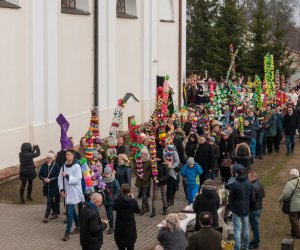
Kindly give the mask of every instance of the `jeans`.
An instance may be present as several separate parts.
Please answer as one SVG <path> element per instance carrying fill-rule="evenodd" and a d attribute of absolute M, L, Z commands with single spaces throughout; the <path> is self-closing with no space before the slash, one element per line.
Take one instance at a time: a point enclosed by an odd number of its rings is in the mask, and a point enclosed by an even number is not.
<path fill-rule="evenodd" d="M 294 149 L 295 143 L 295 135 L 286 135 L 286 145 L 287 153 L 292 153 Z"/>
<path fill-rule="evenodd" d="M 114 228 L 114 224 L 113 211 L 113 205 L 105 205 L 105 209 L 107 214 L 107 217 L 109 221 L 109 224 L 110 228 Z"/>
<path fill-rule="evenodd" d="M 259 219 L 261 215 L 262 211 L 262 209 L 256 209 L 252 211 L 251 211 L 249 215 L 249 220 L 251 227 L 252 232 L 253 230 L 253 238 L 252 245 L 256 247 L 258 247 L 260 242 L 259 224 Z"/>
<path fill-rule="evenodd" d="M 233 213 L 232 215 L 232 219 L 234 231 L 234 237 L 235 243 L 234 250 L 240 250 L 240 248 L 245 248 L 243 249 L 248 250 L 249 244 L 249 233 L 248 220 L 248 216 L 241 217 L 236 214 Z M 243 238 L 240 236 L 243 235 Z"/>
<path fill-rule="evenodd" d="M 187 191 L 188 203 L 189 205 L 192 204 L 195 197 L 198 191 L 199 187 L 195 187 L 193 188 L 187 187 Z"/>
<path fill-rule="evenodd" d="M 73 221 L 74 220 L 76 227 L 76 228 L 80 228 L 79 218 L 76 212 L 76 205 L 74 204 L 68 204 L 67 209 L 67 223 L 66 234 L 70 234 L 71 232 L 72 225 Z"/>
<path fill-rule="evenodd" d="M 119 166 L 118 169 L 118 175 L 117 173 L 118 178 L 117 178 L 121 188 L 122 184 L 126 184 L 125 183 L 130 185 L 131 187 L 131 168 L 129 167 Z"/>

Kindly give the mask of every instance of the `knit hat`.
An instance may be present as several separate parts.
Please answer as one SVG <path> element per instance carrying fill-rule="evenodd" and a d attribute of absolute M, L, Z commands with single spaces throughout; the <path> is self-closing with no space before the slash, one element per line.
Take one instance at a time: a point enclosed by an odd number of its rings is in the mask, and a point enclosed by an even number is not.
<path fill-rule="evenodd" d="M 210 142 L 215 143 L 215 137 L 211 136 L 209 139 Z"/>
<path fill-rule="evenodd" d="M 112 175 L 112 169 L 111 168 L 107 166 L 106 168 L 105 166 L 104 173 L 106 175 Z"/>
<path fill-rule="evenodd" d="M 189 157 L 187 161 L 188 165 L 194 165 L 194 158 L 193 157 Z"/>
<path fill-rule="evenodd" d="M 231 131 L 226 130 L 222 132 L 222 134 L 228 136 L 229 137 L 231 133 L 229 132 Z"/>
<path fill-rule="evenodd" d="M 290 171 L 290 175 L 294 177 L 299 177 L 299 171 L 296 169 L 291 169 Z"/>
<path fill-rule="evenodd" d="M 50 151 L 47 155 L 47 159 L 48 158 L 54 159 L 55 157 L 53 153 L 51 152 Z"/>
<path fill-rule="evenodd" d="M 149 152 L 147 148 L 145 147 L 143 147 L 141 151 L 141 153 L 145 153 L 149 154 Z"/>
<path fill-rule="evenodd" d="M 212 190 L 217 190 L 216 184 L 215 181 L 211 180 L 212 179 L 209 179 L 205 180 L 202 186 L 202 188 Z"/>
<path fill-rule="evenodd" d="M 98 151 L 94 150 L 93 152 L 93 156 L 97 158 L 99 157 L 99 155 Z"/>

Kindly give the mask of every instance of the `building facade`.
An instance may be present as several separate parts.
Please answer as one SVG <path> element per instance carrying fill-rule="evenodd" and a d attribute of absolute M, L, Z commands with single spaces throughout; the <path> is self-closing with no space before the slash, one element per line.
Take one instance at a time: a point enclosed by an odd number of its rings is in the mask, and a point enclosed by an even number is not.
<path fill-rule="evenodd" d="M 134 118 L 139 123 L 147 122 L 155 105 L 157 76 L 170 75 L 170 83 L 175 92 L 174 98 L 176 103 L 180 102 L 180 85 L 184 81 L 185 71 L 185 18 L 186 0 L 29 0 L 0 0 L 0 29 L 1 33 L 0 46 L 0 76 L 1 88 L 0 97 L 2 121 L 0 125 L 0 141 L 2 149 L 0 155 L 0 169 L 17 164 L 21 143 L 28 142 L 40 145 L 43 157 L 51 149 L 60 150 L 60 129 L 55 120 L 61 112 L 70 123 L 68 135 L 73 137 L 76 145 L 89 127 L 90 110 L 95 105 L 99 107 L 100 127 L 100 137 L 107 137 L 117 100 L 128 92 L 134 94 L 140 102 L 129 102 L 124 111 L 122 130 L 128 130 L 128 120 Z"/>

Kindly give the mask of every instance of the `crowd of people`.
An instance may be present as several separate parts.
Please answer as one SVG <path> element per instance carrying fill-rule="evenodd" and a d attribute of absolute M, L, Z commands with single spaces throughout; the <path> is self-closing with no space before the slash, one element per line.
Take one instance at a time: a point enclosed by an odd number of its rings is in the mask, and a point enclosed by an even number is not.
<path fill-rule="evenodd" d="M 43 221 L 47 223 L 49 219 L 56 219 L 60 213 L 60 198 L 62 197 L 66 205 L 66 229 L 62 241 L 67 241 L 72 234 L 80 233 L 80 242 L 83 249 L 100 249 L 103 243 L 103 231 L 108 227 L 107 234 L 114 234 L 117 249 L 133 249 L 137 236 L 134 214 L 146 215 L 149 211 L 152 218 L 158 213 L 157 206 L 160 190 L 161 202 L 161 215 L 167 215 L 166 220 L 159 232 L 157 238 L 160 243 L 155 249 L 209 249 L 201 243 L 204 239 L 209 239 L 210 249 L 221 249 L 221 235 L 213 229 L 218 227 L 218 209 L 222 202 L 217 192 L 217 185 L 215 179 L 220 177 L 221 182 L 230 190 L 228 204 L 223 204 L 232 215 L 223 219 L 232 219 L 234 231 L 235 249 L 258 249 L 260 241 L 259 232 L 259 219 L 262 212 L 262 201 L 265 195 L 263 187 L 259 181 L 256 173 L 251 168 L 255 161 L 281 150 L 281 142 L 284 135 L 287 155 L 294 154 L 296 131 L 300 132 L 299 123 L 300 113 L 299 88 L 286 93 L 280 85 L 272 99 L 268 94 L 268 86 L 257 97 L 254 84 L 242 80 L 229 83 L 219 83 L 209 80 L 202 80 L 197 76 L 192 76 L 187 83 L 185 91 L 187 106 L 177 111 L 170 107 L 167 113 L 157 113 L 149 123 L 150 129 L 138 127 L 139 142 L 134 141 L 128 144 L 124 136 L 118 136 L 115 156 L 111 156 L 105 151 L 106 145 L 95 139 L 92 150 L 86 137 L 81 137 L 79 149 L 75 150 L 61 140 L 62 148 L 55 156 L 53 150 L 47 154 L 46 161 L 41 167 L 39 177 L 43 182 L 43 193 L 47 198 L 47 207 Z M 24 195 L 25 186 L 28 181 L 27 200 L 31 201 L 32 182 L 36 175 L 33 158 L 40 156 L 40 148 L 24 142 L 20 150 L 20 177 L 21 181 L 20 202 L 25 204 Z M 176 192 L 182 186 L 187 200 L 187 204 L 191 204 L 196 215 L 195 233 L 187 241 L 179 225 L 179 217 L 175 214 L 168 214 L 168 207 L 173 206 L 176 201 Z M 292 228 L 292 235 L 299 238 L 299 211 L 292 210 L 290 217 Z M 140 208 L 131 190 L 133 174 L 141 203 Z M 108 220 L 100 219 L 99 208 L 102 204 L 105 208 Z M 281 200 L 289 197 L 291 188 L 286 187 Z M 250 242 L 248 220 L 254 236 Z M 87 152 L 92 155 L 86 162 Z M 138 159 L 134 153 L 138 147 Z M 74 220 L 76 229 L 71 229 Z M 115 220 L 113 211 L 117 212 Z M 172 92 L 170 89 L 169 100 Z"/>

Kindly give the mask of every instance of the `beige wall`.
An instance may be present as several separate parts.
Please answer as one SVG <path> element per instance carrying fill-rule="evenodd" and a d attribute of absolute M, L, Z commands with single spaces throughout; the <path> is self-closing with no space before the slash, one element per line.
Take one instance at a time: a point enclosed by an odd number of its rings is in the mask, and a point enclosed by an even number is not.
<path fill-rule="evenodd" d="M 178 51 L 179 45 L 178 40 L 179 30 L 178 32 L 179 22 L 178 18 L 179 8 L 178 1 L 174 1 L 174 23 L 170 22 L 162 22 L 158 19 L 158 75 L 165 76 L 167 73 L 170 77 L 169 84 L 174 89 L 175 95 L 172 97 L 177 104 L 178 97 L 177 99 L 178 89 Z"/>
<path fill-rule="evenodd" d="M 27 72 L 28 60 L 28 39 L 27 35 L 28 25 L 28 21 L 27 6 L 24 4 L 22 9 L 10 9 L 0 8 L 0 28 L 1 32 L 0 47 L 0 96 L 0 107 L 1 105 L 0 114 L 1 118 L 0 129 L 0 146 L 2 149 L 0 153 L 0 169 L 15 163 L 18 158 L 18 153 L 20 149 L 20 142 L 28 140 L 28 133 L 29 111 L 28 113 L 29 101 L 28 78 Z"/>

